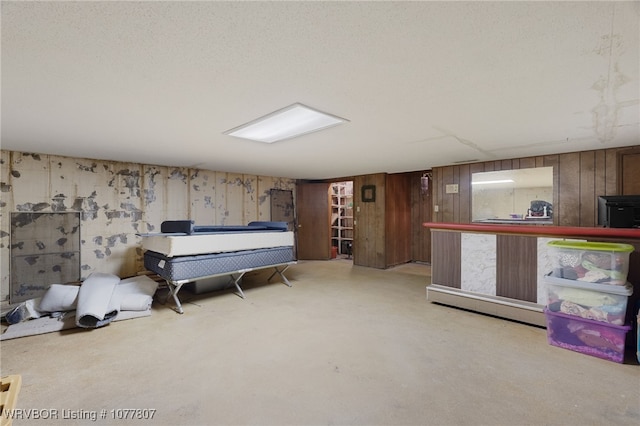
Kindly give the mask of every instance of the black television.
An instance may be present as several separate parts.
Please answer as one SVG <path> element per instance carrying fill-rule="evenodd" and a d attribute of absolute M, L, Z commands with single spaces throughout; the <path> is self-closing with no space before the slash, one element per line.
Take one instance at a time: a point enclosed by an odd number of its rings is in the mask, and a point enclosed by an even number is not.
<path fill-rule="evenodd" d="M 640 228 L 640 195 L 624 195 L 620 196 L 598 196 L 597 201 L 597 210 L 598 225 L 611 228 Z"/>

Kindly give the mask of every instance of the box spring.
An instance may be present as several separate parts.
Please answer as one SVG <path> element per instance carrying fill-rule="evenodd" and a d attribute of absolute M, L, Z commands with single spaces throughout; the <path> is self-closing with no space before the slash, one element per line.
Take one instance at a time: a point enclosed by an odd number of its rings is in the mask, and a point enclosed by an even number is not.
<path fill-rule="evenodd" d="M 168 257 L 154 251 L 146 251 L 144 255 L 144 265 L 146 269 L 156 273 L 168 281 L 192 280 L 202 277 L 227 273 L 231 273 L 245 269 L 259 268 L 272 265 L 283 264 L 294 260 L 293 246 L 271 248 L 189 256 Z"/>

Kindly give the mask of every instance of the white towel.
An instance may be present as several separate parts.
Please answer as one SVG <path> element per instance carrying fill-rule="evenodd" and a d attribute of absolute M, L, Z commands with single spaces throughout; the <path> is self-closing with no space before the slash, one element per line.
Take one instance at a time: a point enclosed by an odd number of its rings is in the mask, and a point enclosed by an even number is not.
<path fill-rule="evenodd" d="M 118 298 L 113 296 L 119 282 L 120 278 L 115 275 L 103 273 L 94 272 L 86 279 L 80 287 L 77 300 L 76 321 L 77 326 L 83 328 L 97 328 L 108 324 L 118 315 L 120 304 Z"/>

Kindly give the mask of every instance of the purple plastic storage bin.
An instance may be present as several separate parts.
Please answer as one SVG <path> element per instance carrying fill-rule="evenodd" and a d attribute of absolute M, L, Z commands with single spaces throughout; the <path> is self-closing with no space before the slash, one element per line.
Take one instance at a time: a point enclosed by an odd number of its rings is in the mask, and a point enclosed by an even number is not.
<path fill-rule="evenodd" d="M 548 311 L 545 307 L 545 313 L 547 324 L 547 332 L 548 344 L 600 358 L 620 363 L 624 361 L 626 335 L 631 328 L 630 326 L 622 326 L 566 315 L 562 313 Z"/>

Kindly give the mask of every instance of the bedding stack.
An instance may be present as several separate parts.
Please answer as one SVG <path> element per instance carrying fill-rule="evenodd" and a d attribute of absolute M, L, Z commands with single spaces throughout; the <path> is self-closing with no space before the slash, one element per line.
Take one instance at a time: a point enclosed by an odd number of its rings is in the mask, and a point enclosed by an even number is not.
<path fill-rule="evenodd" d="M 627 244 L 584 242 L 558 240 L 549 242 L 553 270 L 546 276 L 547 302 L 545 313 L 547 324 L 547 335 L 549 344 L 593 356 L 617 362 L 624 362 L 626 333 L 632 328 L 625 324 L 628 301 L 633 292 L 633 286 L 626 281 L 629 265 L 629 257 L 634 248 Z"/>
<path fill-rule="evenodd" d="M 196 226 L 189 220 L 167 221 L 161 223 L 161 234 L 142 234 L 142 247 L 144 251 L 144 265 L 146 269 L 155 273 L 169 281 L 193 280 L 216 275 L 229 274 L 249 268 L 258 268 L 287 263 L 294 260 L 293 248 L 294 244 L 293 232 L 287 230 L 287 222 L 274 222 L 254 221 L 245 226 Z"/>
<path fill-rule="evenodd" d="M 293 231 L 289 231 L 287 222 L 256 221 L 251 222 L 247 225 L 218 225 L 196 226 L 192 220 L 163 221 L 160 234 L 140 234 L 144 257 L 144 265 L 147 270 L 157 274 L 169 284 L 169 297 L 173 297 L 176 304 L 176 312 L 184 313 L 177 295 L 184 284 L 212 279 L 218 277 L 228 277 L 229 287 L 233 284 L 241 298 L 245 297 L 240 285 L 243 275 L 255 269 L 274 268 L 272 276 L 277 273 L 287 286 L 291 286 L 284 274 L 289 265 L 295 263 Z"/>

